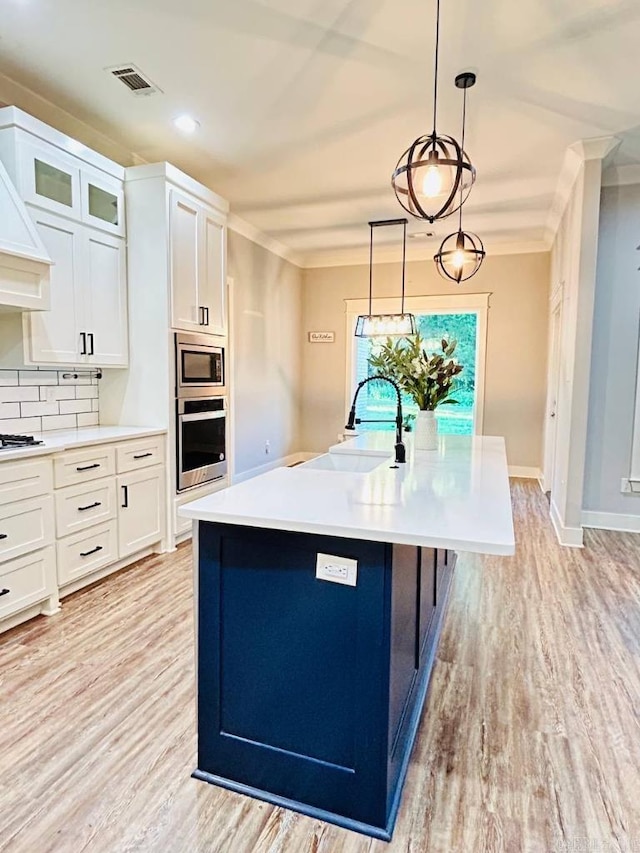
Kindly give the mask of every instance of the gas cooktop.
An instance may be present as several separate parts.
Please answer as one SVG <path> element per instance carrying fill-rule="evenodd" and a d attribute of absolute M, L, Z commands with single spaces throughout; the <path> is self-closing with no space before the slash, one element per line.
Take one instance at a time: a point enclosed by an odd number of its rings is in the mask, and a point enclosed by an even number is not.
<path fill-rule="evenodd" d="M 5 434 L 0 434 L 0 451 L 5 450 L 12 450 L 42 445 L 44 442 L 36 439 L 32 436 L 15 435 Z"/>

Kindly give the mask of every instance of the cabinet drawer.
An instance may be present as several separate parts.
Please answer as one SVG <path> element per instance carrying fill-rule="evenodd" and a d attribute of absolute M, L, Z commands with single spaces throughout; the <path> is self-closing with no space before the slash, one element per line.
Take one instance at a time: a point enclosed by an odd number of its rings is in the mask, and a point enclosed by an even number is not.
<path fill-rule="evenodd" d="M 0 463 L 0 505 L 23 500 L 50 493 L 53 488 L 53 482 L 52 465 L 50 457 L 43 457 L 38 459 Z"/>
<path fill-rule="evenodd" d="M 30 500 L 12 503 L 0 507 L 0 565 L 6 560 L 10 560 L 53 543 L 54 533 L 53 510 L 53 500 L 51 496 L 41 496 Z"/>
<path fill-rule="evenodd" d="M 66 487 L 55 492 L 56 535 L 60 538 L 85 529 L 98 523 L 108 521 L 116 516 L 116 495 L 115 482 L 113 478 L 105 478 L 89 483 Z"/>
<path fill-rule="evenodd" d="M 33 553 L 5 563 L 0 566 L 0 620 L 40 602 L 44 600 L 54 593 L 56 588 L 55 556 L 53 547 L 47 547 Z"/>
<path fill-rule="evenodd" d="M 115 453 L 112 445 L 100 445 L 95 447 L 62 453 L 54 458 L 54 482 L 56 488 L 67 486 L 90 481 L 99 478 L 115 474 Z"/>
<path fill-rule="evenodd" d="M 126 473 L 138 469 L 164 463 L 164 435 L 160 435 L 142 439 L 116 444 L 116 465 L 118 474 Z"/>
<path fill-rule="evenodd" d="M 61 586 L 86 575 L 104 566 L 117 561 L 117 522 L 113 520 L 67 537 L 57 542 L 57 566 L 58 582 Z"/>

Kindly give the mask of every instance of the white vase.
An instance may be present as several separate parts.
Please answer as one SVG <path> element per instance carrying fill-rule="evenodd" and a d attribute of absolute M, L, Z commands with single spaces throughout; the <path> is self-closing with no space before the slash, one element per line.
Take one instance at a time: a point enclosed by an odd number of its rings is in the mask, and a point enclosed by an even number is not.
<path fill-rule="evenodd" d="M 437 422 L 434 411 L 418 411 L 415 423 L 414 446 L 415 450 L 438 450 L 438 435 Z"/>

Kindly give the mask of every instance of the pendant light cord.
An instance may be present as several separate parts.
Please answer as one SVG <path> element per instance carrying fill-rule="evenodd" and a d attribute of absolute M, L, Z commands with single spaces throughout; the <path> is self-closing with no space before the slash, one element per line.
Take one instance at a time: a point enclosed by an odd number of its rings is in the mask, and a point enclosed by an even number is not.
<path fill-rule="evenodd" d="M 369 267 L 369 315 L 372 316 L 372 291 L 373 269 L 372 260 L 373 262 L 373 226 L 370 222 L 370 244 Z"/>
<path fill-rule="evenodd" d="M 401 314 L 404 315 L 405 311 L 405 276 L 406 254 L 407 221 L 405 220 L 403 224 L 403 243 L 402 266 L 402 284 L 401 307 Z"/>
<path fill-rule="evenodd" d="M 461 145 L 461 149 L 464 155 L 466 116 L 467 86 L 463 90 L 463 105 L 462 122 Z M 462 231 L 462 218 L 463 196 L 463 187 L 464 183 L 462 179 L 460 182 L 460 195 L 459 218 L 459 231 Z"/>
<path fill-rule="evenodd" d="M 434 88 L 433 126 L 433 135 L 435 138 L 436 132 L 437 104 L 438 71 L 439 49 L 439 33 L 440 11 L 440 0 L 436 0 L 436 29 L 435 52 Z"/>

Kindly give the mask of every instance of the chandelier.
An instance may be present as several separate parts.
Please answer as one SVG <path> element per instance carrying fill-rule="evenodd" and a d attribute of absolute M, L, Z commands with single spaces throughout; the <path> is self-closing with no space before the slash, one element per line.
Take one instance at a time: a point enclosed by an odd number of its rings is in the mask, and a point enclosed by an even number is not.
<path fill-rule="evenodd" d="M 355 333 L 355 337 L 386 337 L 414 335 L 416 331 L 415 318 L 413 314 L 404 311 L 405 296 L 406 236 L 407 228 L 407 218 L 395 219 L 369 222 L 370 232 L 369 277 L 369 314 L 359 315 L 357 319 Z M 373 278 L 373 235 L 376 227 L 402 225 L 403 231 L 401 298 L 400 313 L 390 314 L 374 314 L 372 310 Z"/>
<path fill-rule="evenodd" d="M 434 258 L 438 270 L 442 276 L 457 283 L 467 280 L 477 273 L 486 255 L 482 241 L 477 235 L 471 232 L 465 232 L 462 228 L 462 201 L 459 203 L 459 229 L 445 238 Z M 471 88 L 476 83 L 476 75 L 471 72 L 465 72 L 456 76 L 455 83 L 457 87 L 463 89 L 462 141 L 464 147 L 466 120 L 466 105 L 467 89 Z"/>
<path fill-rule="evenodd" d="M 397 198 L 402 207 L 415 217 L 432 222 L 449 217 L 464 203 L 475 181 L 475 170 L 463 148 L 453 137 L 438 134 L 436 129 L 437 109 L 439 45 L 440 0 L 436 0 L 436 29 L 433 116 L 433 130 L 431 134 L 418 137 L 401 156 L 392 175 L 391 182 Z"/>

